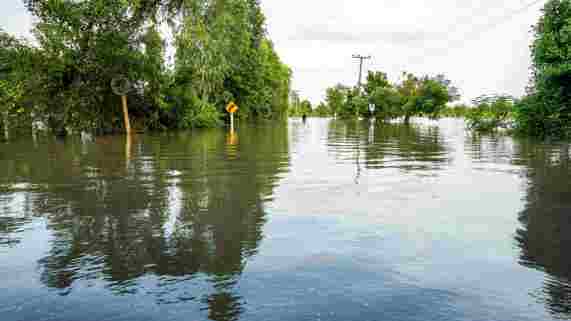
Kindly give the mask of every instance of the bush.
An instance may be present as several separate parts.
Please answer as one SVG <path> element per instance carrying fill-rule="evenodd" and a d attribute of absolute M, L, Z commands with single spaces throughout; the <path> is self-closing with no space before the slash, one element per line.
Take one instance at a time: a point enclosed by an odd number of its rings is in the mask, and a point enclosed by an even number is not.
<path fill-rule="evenodd" d="M 474 108 L 468 110 L 466 114 L 467 124 L 469 129 L 482 132 L 493 131 L 500 128 L 508 129 L 512 127 L 512 118 L 514 107 L 514 103 L 502 97 L 485 102 L 482 102 Z"/>
<path fill-rule="evenodd" d="M 553 108 L 559 106 L 560 102 L 554 101 L 555 99 L 550 99 L 545 97 L 541 97 L 537 94 L 533 94 L 525 97 L 515 105 L 515 110 L 514 115 L 517 131 L 523 134 L 538 137 L 555 137 L 566 138 L 571 137 L 571 120 L 568 113 L 564 112 L 564 108 Z"/>
<path fill-rule="evenodd" d="M 217 110 L 216 106 L 210 103 L 198 100 L 197 105 L 190 108 L 186 108 L 182 126 L 184 128 L 198 128 L 215 127 L 221 125 L 221 113 Z"/>

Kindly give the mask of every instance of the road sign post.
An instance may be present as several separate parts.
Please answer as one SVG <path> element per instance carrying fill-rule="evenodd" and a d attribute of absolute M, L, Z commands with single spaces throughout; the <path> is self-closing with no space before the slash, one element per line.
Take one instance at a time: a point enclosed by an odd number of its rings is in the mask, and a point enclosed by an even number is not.
<path fill-rule="evenodd" d="M 111 87 L 113 91 L 116 95 L 121 96 L 124 120 L 125 130 L 128 135 L 131 134 L 131 129 L 127 103 L 127 95 L 131 88 L 131 83 L 125 76 L 119 76 L 112 79 L 111 83 Z"/>
<path fill-rule="evenodd" d="M 234 115 L 238 110 L 238 106 L 233 102 L 231 102 L 227 105 L 226 110 L 230 115 L 230 128 L 231 133 L 234 133 Z"/>
<path fill-rule="evenodd" d="M 130 120 L 128 110 L 127 99 L 128 98 L 124 95 L 121 96 L 122 102 L 123 112 L 125 128 L 127 134 L 130 134 L 131 132 Z"/>

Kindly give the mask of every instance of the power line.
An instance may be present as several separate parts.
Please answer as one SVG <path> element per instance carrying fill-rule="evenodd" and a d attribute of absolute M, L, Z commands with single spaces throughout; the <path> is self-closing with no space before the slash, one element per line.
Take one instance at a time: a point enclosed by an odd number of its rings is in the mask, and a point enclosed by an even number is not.
<path fill-rule="evenodd" d="M 443 54 L 447 51 L 456 49 L 468 42 L 473 40 L 479 36 L 504 24 L 538 4 L 547 0 L 537 0 L 530 2 L 517 9 L 508 11 L 502 15 L 485 24 L 480 25 L 478 24 L 471 24 L 471 29 L 476 28 L 464 35 L 463 39 L 459 40 L 453 40 L 449 38 L 446 45 L 440 48 L 434 49 L 424 49 L 422 53 L 415 58 L 424 58 Z M 363 60 L 371 59 L 371 56 L 354 55 L 352 58 L 361 60 L 360 61 L 358 85 L 360 87 L 362 80 L 362 74 Z M 326 68 L 325 72 L 345 72 L 345 69 L 337 68 Z M 305 69 L 300 72 L 324 72 L 324 69 Z"/>
<path fill-rule="evenodd" d="M 535 0 L 517 9 L 509 11 L 501 16 L 494 19 L 494 21 L 481 25 L 480 28 L 475 29 L 468 33 L 460 40 L 447 39 L 448 41 L 446 45 L 436 49 L 424 49 L 422 53 L 414 58 L 424 58 L 443 54 L 447 51 L 457 49 L 466 43 L 475 39 L 485 33 L 496 28 L 501 25 L 510 21 L 518 15 L 527 11 L 527 10 L 545 0 Z M 478 24 L 472 24 L 472 28 L 478 26 Z"/>
<path fill-rule="evenodd" d="M 496 22 L 492 22 L 482 25 L 483 28 L 479 30 L 473 30 L 469 33 L 460 41 L 456 41 L 456 45 L 461 45 L 478 37 L 485 33 L 494 29 L 510 21 L 518 15 L 523 13 L 527 11 L 527 10 L 545 0 L 535 0 L 517 9 L 511 11 L 497 18 Z M 441 49 L 450 49 L 448 46 Z M 448 44 L 453 44 L 454 42 L 453 40 Z M 451 49 L 459 48 L 457 46 Z"/>

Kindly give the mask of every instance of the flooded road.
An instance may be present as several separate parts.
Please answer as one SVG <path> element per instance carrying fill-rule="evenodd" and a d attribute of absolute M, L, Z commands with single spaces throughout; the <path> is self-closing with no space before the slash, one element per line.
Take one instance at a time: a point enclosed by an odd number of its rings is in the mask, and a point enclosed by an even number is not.
<path fill-rule="evenodd" d="M 236 136 L 230 136 L 222 129 L 136 136 L 129 140 L 122 136 L 97 138 L 88 142 L 73 137 L 61 142 L 52 138 L 24 139 L 0 144 L 0 321 L 200 320 L 356 320 L 544 320 L 571 319 L 571 179 L 569 145 L 498 136 L 475 136 L 465 131 L 462 120 L 416 120 L 411 125 L 319 119 L 293 120 L 286 124 L 269 123 L 239 127 Z"/>

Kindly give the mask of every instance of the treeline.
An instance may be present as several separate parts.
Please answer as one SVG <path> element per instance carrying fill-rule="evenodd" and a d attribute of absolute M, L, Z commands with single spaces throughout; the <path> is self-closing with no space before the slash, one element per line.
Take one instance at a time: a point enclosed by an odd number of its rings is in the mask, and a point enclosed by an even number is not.
<path fill-rule="evenodd" d="M 280 61 L 265 30 L 265 19 L 258 0 L 96 0 L 75 1 L 55 0 L 24 0 L 25 5 L 36 21 L 33 31 L 36 40 L 33 44 L 16 38 L 0 30 L 0 100 L 1 126 L 8 135 L 8 129 L 25 129 L 37 124 L 46 125 L 51 132 L 60 133 L 69 130 L 82 130 L 106 133 L 122 130 L 120 98 L 114 95 L 110 84 L 113 78 L 125 77 L 130 81 L 132 89 L 128 93 L 129 109 L 136 129 L 163 129 L 217 126 L 221 121 L 225 105 L 233 99 L 240 107 L 240 117 L 260 117 L 277 118 L 286 115 L 290 86 L 291 70 Z"/>
<path fill-rule="evenodd" d="M 342 118 L 355 117 L 377 117 L 377 119 L 389 119 L 402 118 L 406 123 L 414 116 L 438 117 L 445 108 L 447 103 L 459 99 L 458 89 L 451 85 L 451 81 L 443 75 L 438 75 L 434 77 L 424 76 L 420 77 L 410 73 L 403 73 L 400 83 L 392 83 L 388 80 L 387 73 L 377 71 L 368 73 L 366 83 L 362 86 L 350 87 L 339 84 L 326 90 L 325 101 L 313 110 L 313 114 L 320 116 L 331 115 Z"/>

